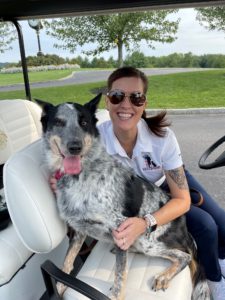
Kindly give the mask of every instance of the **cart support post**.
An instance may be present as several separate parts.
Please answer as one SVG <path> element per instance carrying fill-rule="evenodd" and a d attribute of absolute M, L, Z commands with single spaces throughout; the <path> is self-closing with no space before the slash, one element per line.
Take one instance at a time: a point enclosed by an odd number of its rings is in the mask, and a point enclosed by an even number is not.
<path fill-rule="evenodd" d="M 28 74 L 28 70 L 27 65 L 25 52 L 24 41 L 22 32 L 20 24 L 15 20 L 11 20 L 11 21 L 14 25 L 16 28 L 18 35 L 19 45 L 20 49 L 21 61 L 23 73 L 24 81 L 25 88 L 26 98 L 27 99 L 31 101 L 32 100 L 31 95 L 29 80 Z"/>

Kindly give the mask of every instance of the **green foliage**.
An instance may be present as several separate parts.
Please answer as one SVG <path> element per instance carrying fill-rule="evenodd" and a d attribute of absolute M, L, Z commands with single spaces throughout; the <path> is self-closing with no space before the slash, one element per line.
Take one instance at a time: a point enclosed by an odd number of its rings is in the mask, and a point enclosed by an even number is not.
<path fill-rule="evenodd" d="M 153 57 L 150 57 L 149 60 L 152 66 L 161 68 L 166 67 L 184 67 L 182 68 L 191 67 L 200 67 L 199 62 L 199 57 L 194 55 L 190 52 L 185 54 L 179 53 L 174 53 L 167 56 L 162 56 L 157 58 Z"/>
<path fill-rule="evenodd" d="M 199 56 L 195 55 L 190 52 L 186 53 L 173 53 L 169 55 L 157 57 L 153 56 L 146 56 L 142 52 L 136 51 L 126 56 L 123 64 L 130 65 L 139 68 L 166 68 L 170 67 L 185 68 L 225 68 L 225 55 L 219 54 L 207 54 Z M 38 56 L 28 56 L 28 66 L 33 66 L 53 64 L 55 65 L 67 63 L 70 64 L 78 64 L 82 68 L 117 68 L 117 61 L 111 56 L 108 60 L 102 57 L 99 58 L 95 57 L 91 60 L 86 57 L 78 56 L 71 59 L 67 58 L 65 59 L 56 55 L 47 55 L 42 57 Z M 7 64 L 7 67 L 14 66 L 20 66 L 20 64 L 15 63 L 11 64 Z"/>
<path fill-rule="evenodd" d="M 200 57 L 199 62 L 199 66 L 203 68 L 225 68 L 225 55 L 218 54 L 218 55 L 211 54 L 207 54 Z"/>
<path fill-rule="evenodd" d="M 136 51 L 131 54 L 127 56 L 124 62 L 124 65 L 131 66 L 138 68 L 141 68 L 148 67 L 148 59 L 143 53 Z"/>
<path fill-rule="evenodd" d="M 8 22 L 0 22 L 0 53 L 4 53 L 7 50 L 11 49 L 11 45 L 10 47 L 11 42 L 17 38 L 16 33 L 16 31 L 13 26 L 12 23 Z"/>
<path fill-rule="evenodd" d="M 202 25 L 208 29 L 211 30 L 215 30 L 224 31 L 225 33 L 225 6 L 217 6 L 219 7 L 214 7 L 200 8 L 196 9 L 198 13 L 196 18 L 200 23 Z"/>
<path fill-rule="evenodd" d="M 63 58 L 58 56 L 59 55 L 52 54 L 54 55 L 48 54 L 47 55 L 35 56 L 29 56 L 25 59 L 27 59 L 27 65 L 30 66 L 35 66 L 52 65 L 58 65 L 66 63 L 66 59 Z M 21 65 L 21 61 L 19 61 L 19 63 L 15 66 L 20 67 Z"/>
<path fill-rule="evenodd" d="M 55 45 L 56 47 L 70 50 L 72 53 L 76 51 L 77 46 L 83 46 L 88 43 L 93 45 L 93 50 L 85 51 L 82 52 L 88 55 L 92 54 L 96 55 L 109 50 L 117 48 L 118 50 L 118 64 L 122 66 L 123 58 L 123 46 L 129 51 L 131 49 L 131 45 L 137 48 L 140 41 L 145 40 L 150 48 L 154 48 L 153 42 L 171 43 L 176 39 L 175 35 L 178 28 L 179 20 L 175 21 L 169 21 L 166 17 L 170 14 L 176 12 L 176 10 L 162 10 L 158 11 L 152 11 L 129 13 L 118 13 L 110 15 L 102 15 L 55 19 L 50 22 L 45 21 L 45 25 L 47 28 L 47 33 L 56 38 L 61 42 Z"/>

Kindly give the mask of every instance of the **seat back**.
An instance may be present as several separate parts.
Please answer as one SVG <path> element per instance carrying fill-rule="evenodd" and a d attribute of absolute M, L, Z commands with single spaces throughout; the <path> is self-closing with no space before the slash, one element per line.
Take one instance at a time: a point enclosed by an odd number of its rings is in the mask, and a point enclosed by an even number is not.
<path fill-rule="evenodd" d="M 28 249 L 37 253 L 42 253 L 49 252 L 55 248 L 63 239 L 66 233 L 66 226 L 60 219 L 57 212 L 55 197 L 49 185 L 48 180 L 50 175 L 44 163 L 42 152 L 42 143 L 41 139 L 28 146 L 12 155 L 5 165 L 3 174 L 5 194 L 8 208 L 12 221 L 19 236 Z"/>
<path fill-rule="evenodd" d="M 42 130 L 40 120 L 41 112 L 41 108 L 36 104 L 30 101 L 26 100 L 18 100 L 1 100 L 0 103 L 0 165 L 5 163 L 6 161 L 12 154 L 38 139 L 41 135 Z"/>
<path fill-rule="evenodd" d="M 10 220 L 6 206 L 4 198 L 3 181 L 3 168 L 4 164 L 9 157 L 14 153 L 39 138 L 41 134 L 41 126 L 40 121 L 41 111 L 40 107 L 36 104 L 30 101 L 26 100 L 21 100 L 17 99 L 15 100 L 1 100 L 0 103 L 0 230 L 6 228 Z"/>
<path fill-rule="evenodd" d="M 17 234 L 14 227 L 10 223 L 10 219 L 5 202 L 3 186 L 3 167 L 8 158 L 20 149 L 40 138 L 41 134 L 41 126 L 40 122 L 41 110 L 38 105 L 27 100 L 21 100 L 17 99 L 15 100 L 1 100 L 0 103 L 0 285 L 6 285 L 24 264 L 32 254 L 22 243 Z M 2 296 L 2 290 L 1 288 L 0 299 Z M 13 191 L 13 185 L 9 188 Z"/>

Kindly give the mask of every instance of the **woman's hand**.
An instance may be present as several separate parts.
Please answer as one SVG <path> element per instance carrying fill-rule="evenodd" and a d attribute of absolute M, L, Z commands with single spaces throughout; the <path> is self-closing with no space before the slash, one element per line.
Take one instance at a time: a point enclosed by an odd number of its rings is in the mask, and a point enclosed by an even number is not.
<path fill-rule="evenodd" d="M 136 217 L 132 217 L 125 220 L 117 229 L 112 231 L 114 240 L 116 244 L 119 248 L 123 250 L 127 250 L 135 241 L 139 236 L 145 232 L 146 228 L 146 223 L 144 219 Z"/>
<path fill-rule="evenodd" d="M 57 178 L 56 180 L 55 176 L 52 175 L 49 179 L 49 183 L 52 190 L 55 195 L 56 192 L 57 182 Z"/>

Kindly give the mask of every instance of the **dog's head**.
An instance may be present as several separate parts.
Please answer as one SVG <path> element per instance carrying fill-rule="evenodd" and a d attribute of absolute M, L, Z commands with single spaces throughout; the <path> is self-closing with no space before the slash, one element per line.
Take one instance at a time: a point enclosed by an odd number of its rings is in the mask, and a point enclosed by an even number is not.
<path fill-rule="evenodd" d="M 41 120 L 46 153 L 47 161 L 53 172 L 57 170 L 63 173 L 70 174 L 79 174 L 82 169 L 82 162 L 83 158 L 92 148 L 92 146 L 99 134 L 96 126 L 97 120 L 95 113 L 99 102 L 101 98 L 101 94 L 100 94 L 84 105 L 82 105 L 75 103 L 63 103 L 56 106 L 41 100 L 35 99 L 37 103 L 41 106 L 43 110 Z"/>

